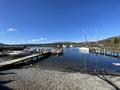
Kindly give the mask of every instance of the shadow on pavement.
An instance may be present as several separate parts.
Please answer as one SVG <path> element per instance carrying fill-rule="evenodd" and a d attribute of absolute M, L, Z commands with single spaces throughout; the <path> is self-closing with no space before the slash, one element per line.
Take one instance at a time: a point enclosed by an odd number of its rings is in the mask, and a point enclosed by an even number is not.
<path fill-rule="evenodd" d="M 5 80 L 7 81 L 0 80 L 0 90 L 14 90 L 6 86 L 3 85 L 11 82 L 15 80 Z M 2 73 L 1 71 L 0 75 L 2 79 L 2 75 L 14 74 L 16 73 Z"/>

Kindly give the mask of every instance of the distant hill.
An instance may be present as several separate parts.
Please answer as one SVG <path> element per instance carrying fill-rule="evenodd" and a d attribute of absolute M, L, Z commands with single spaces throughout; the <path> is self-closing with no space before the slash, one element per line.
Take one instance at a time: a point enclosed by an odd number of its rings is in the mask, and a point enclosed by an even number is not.
<path fill-rule="evenodd" d="M 110 42 L 111 42 L 115 40 L 116 38 L 119 42 L 120 40 L 120 36 L 113 36 L 115 37 L 110 37 L 103 40 L 98 41 L 101 42 L 105 42 L 103 41 L 107 42 L 105 41 Z"/>
<path fill-rule="evenodd" d="M 120 36 L 113 36 L 115 37 L 111 37 L 103 40 L 98 41 L 99 44 L 103 44 L 105 46 L 118 46 L 120 43 Z"/>
<path fill-rule="evenodd" d="M 66 45 L 68 47 L 71 45 L 76 46 L 74 47 L 79 46 L 77 47 L 82 46 L 80 47 L 84 46 L 95 47 L 97 46 L 102 47 L 116 47 L 120 46 L 120 36 L 113 36 L 115 37 L 110 37 L 102 40 L 96 41 L 98 42 L 92 41 L 85 43 L 87 42 L 76 42 L 78 43 L 74 42 L 57 42 L 42 44 L 15 44 L 18 45 L 31 46 L 44 46 L 47 47 L 45 46 L 51 47 L 55 47 L 59 45 L 59 46 Z M 6 44 L 0 43 L 0 47 L 2 45 L 8 45 Z"/>
<path fill-rule="evenodd" d="M 118 46 L 120 41 L 120 36 L 114 36 L 116 37 L 111 37 L 106 39 L 100 40 L 96 42 L 95 41 L 91 41 L 86 43 L 87 42 L 76 42 L 78 43 L 74 42 L 57 42 L 42 44 L 23 44 L 26 46 L 46 46 L 44 47 L 49 46 L 47 47 L 51 46 L 49 47 L 55 47 L 59 45 L 60 46 L 66 45 L 68 47 L 71 45 L 76 46 L 74 47 L 79 46 L 77 47 L 82 46 L 80 47 L 85 46 L 94 47 L 98 46 L 103 47 L 103 46 L 107 47 L 112 46 Z"/>
<path fill-rule="evenodd" d="M 82 46 L 85 46 L 87 43 L 87 46 L 92 47 L 97 47 L 95 46 L 104 47 L 118 47 L 119 46 L 120 48 L 120 36 L 113 36 L 115 37 L 110 37 L 102 40 L 96 41 L 83 42 L 79 43 L 81 47 Z"/>
<path fill-rule="evenodd" d="M 0 45 L 5 45 L 2 43 L 0 43 Z"/>

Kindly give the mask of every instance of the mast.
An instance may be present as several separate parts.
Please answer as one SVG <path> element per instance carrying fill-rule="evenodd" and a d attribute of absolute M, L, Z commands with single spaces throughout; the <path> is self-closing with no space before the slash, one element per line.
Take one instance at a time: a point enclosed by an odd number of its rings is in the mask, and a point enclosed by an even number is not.
<path fill-rule="evenodd" d="M 98 32 L 96 30 L 96 45 L 98 48 Z"/>
<path fill-rule="evenodd" d="M 85 42 L 85 46 L 88 47 L 87 39 L 86 32 L 84 30 Z"/>

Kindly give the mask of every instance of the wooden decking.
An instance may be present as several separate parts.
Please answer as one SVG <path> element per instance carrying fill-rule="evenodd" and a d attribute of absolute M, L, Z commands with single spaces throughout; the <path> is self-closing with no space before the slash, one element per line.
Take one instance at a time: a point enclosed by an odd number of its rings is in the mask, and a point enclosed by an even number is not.
<path fill-rule="evenodd" d="M 34 54 L 32 55 L 23 57 L 16 59 L 11 60 L 3 62 L 0 63 L 0 67 L 12 64 L 20 62 L 22 62 L 28 59 L 32 59 L 32 58 L 40 56 L 40 54 Z"/>

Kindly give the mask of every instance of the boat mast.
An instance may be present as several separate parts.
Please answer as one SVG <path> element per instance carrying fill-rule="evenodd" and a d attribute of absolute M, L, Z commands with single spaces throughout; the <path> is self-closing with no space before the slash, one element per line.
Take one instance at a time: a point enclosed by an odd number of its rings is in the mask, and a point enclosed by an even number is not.
<path fill-rule="evenodd" d="M 98 32 L 96 30 L 96 45 L 98 48 Z"/>
<path fill-rule="evenodd" d="M 87 39 L 85 30 L 84 32 L 85 38 L 85 46 L 88 47 Z"/>

